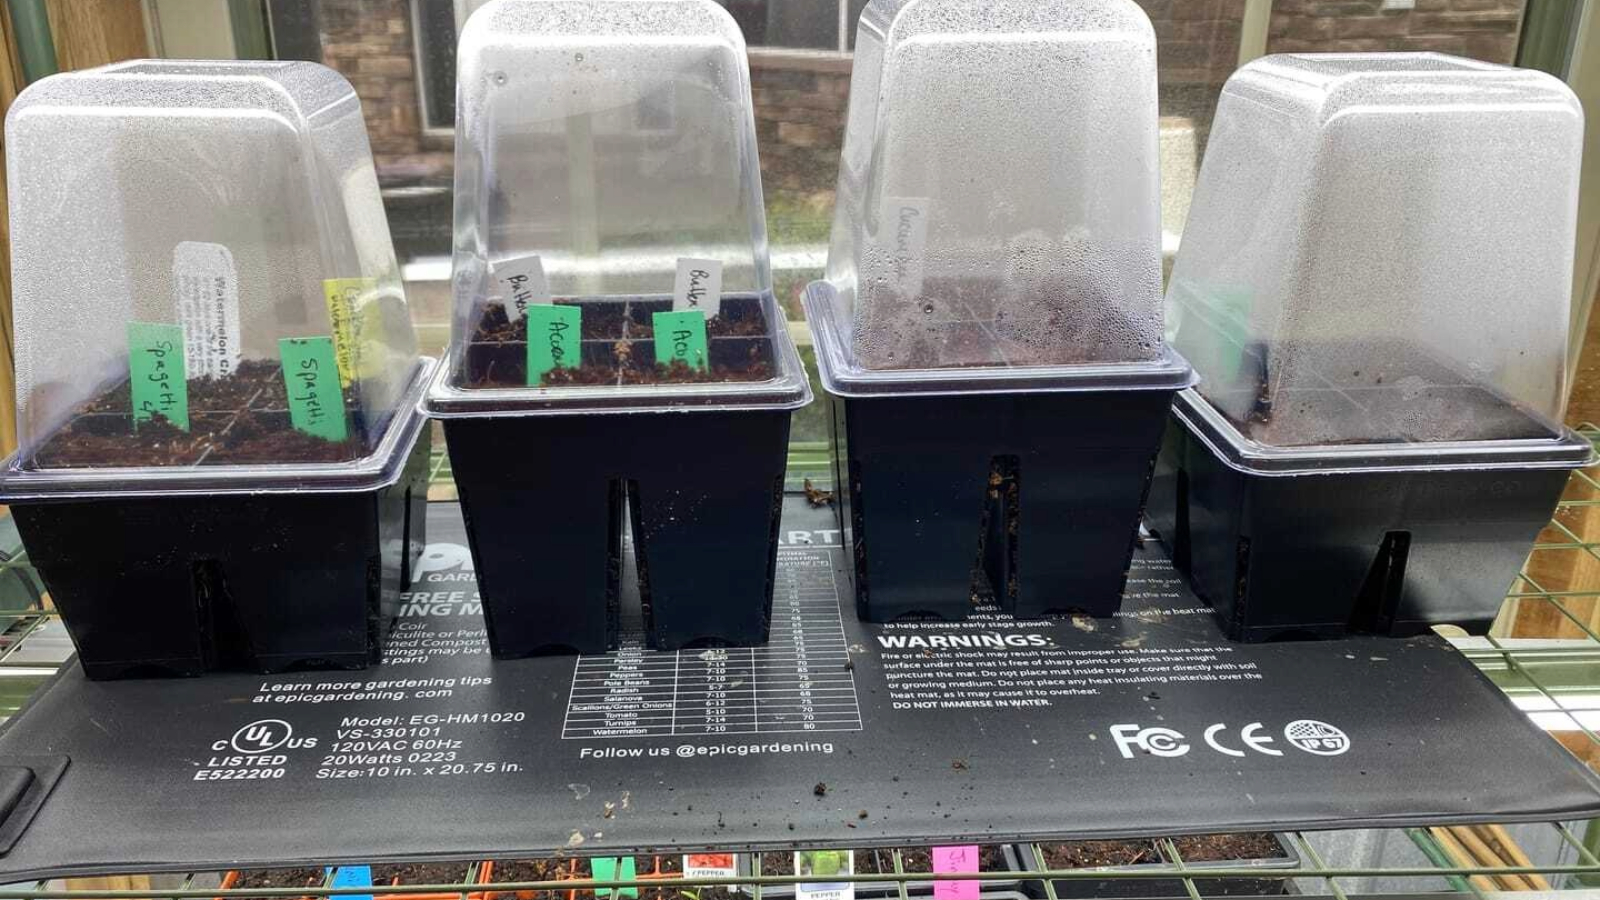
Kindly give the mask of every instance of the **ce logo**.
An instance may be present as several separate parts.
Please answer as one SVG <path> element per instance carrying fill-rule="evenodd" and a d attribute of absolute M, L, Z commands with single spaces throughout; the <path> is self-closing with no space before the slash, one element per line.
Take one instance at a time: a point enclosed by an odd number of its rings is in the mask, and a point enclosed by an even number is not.
<path fill-rule="evenodd" d="M 1269 735 L 1261 733 L 1265 726 L 1260 722 L 1253 722 L 1239 731 L 1239 739 L 1250 749 L 1262 754 L 1272 756 L 1283 756 L 1283 752 L 1268 746 L 1274 739 Z M 1244 757 L 1248 755 L 1242 750 L 1227 746 L 1220 741 L 1219 736 L 1228 729 L 1226 723 L 1218 723 L 1207 728 L 1202 736 L 1209 747 L 1223 754 L 1234 757 Z"/>

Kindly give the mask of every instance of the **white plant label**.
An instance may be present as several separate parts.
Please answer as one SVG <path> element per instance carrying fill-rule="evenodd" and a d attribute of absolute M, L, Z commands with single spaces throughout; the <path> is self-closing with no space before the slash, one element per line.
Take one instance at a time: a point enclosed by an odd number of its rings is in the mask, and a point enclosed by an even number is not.
<path fill-rule="evenodd" d="M 673 311 L 701 310 L 708 320 L 716 316 L 720 311 L 723 265 L 719 260 L 679 258 L 674 289 Z"/>
<path fill-rule="evenodd" d="M 241 359 L 238 273 L 231 250 L 221 244 L 202 242 L 180 242 L 174 249 L 172 266 L 174 299 L 178 321 L 183 327 L 187 376 L 191 378 L 225 378 L 235 373 Z"/>
<path fill-rule="evenodd" d="M 493 264 L 491 276 L 493 294 L 503 302 L 510 320 L 514 322 L 525 314 L 529 305 L 538 304 L 548 305 L 552 303 L 552 297 L 540 255 L 531 255 L 524 257 L 502 260 Z"/>
<path fill-rule="evenodd" d="M 795 856 L 795 875 L 822 878 L 853 874 L 853 852 L 849 850 L 818 850 L 814 851 L 796 851 Z M 819 882 L 795 884 L 795 900 L 855 900 L 855 884 L 849 881 Z"/>
<path fill-rule="evenodd" d="M 880 228 L 883 234 L 882 241 L 888 251 L 892 268 L 894 287 L 902 297 L 915 297 L 921 294 L 923 285 L 928 222 L 929 201 L 925 198 L 887 197 L 884 201 Z"/>

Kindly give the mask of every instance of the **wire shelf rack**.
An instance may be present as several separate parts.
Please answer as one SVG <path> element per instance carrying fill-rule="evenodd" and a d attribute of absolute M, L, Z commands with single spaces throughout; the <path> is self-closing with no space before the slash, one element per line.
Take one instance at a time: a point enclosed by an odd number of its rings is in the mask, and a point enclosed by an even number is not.
<path fill-rule="evenodd" d="M 1528 891 L 1600 896 L 1600 820 L 1535 825 L 1291 833 L 1276 837 L 1287 849 L 1286 858 L 1263 864 L 1186 860 L 1177 840 L 1154 840 L 1156 861 L 1118 867 L 1066 868 L 1051 864 L 1053 844 L 1028 844 L 1008 848 L 1009 868 L 972 875 L 916 871 L 903 847 L 866 852 L 878 855 L 878 872 L 840 872 L 825 881 L 851 884 L 858 898 L 955 900 L 965 896 L 956 883 L 983 878 L 982 896 L 1060 900 L 1091 896 L 1200 898 L 1285 893 L 1336 898 L 1490 896 Z M 1508 590 L 1506 604 L 1489 636 L 1441 631 L 1539 725 L 1590 766 L 1600 770 L 1600 468 L 1575 472 L 1556 513 Z M 557 879 L 514 882 L 494 879 L 494 860 L 462 861 L 460 877 L 431 883 L 336 887 L 330 868 L 319 886 L 241 887 L 241 872 L 207 872 L 49 880 L 0 886 L 0 900 L 103 900 L 356 897 L 374 900 L 594 900 L 638 896 L 646 900 L 792 899 L 795 885 L 818 878 L 798 876 L 791 867 L 763 873 L 759 854 L 751 854 L 752 867 L 731 878 L 683 878 L 674 857 L 643 857 L 636 878 L 603 880 L 591 877 L 585 860 L 563 858 Z M 71 646 L 14 532 L 0 527 L 0 720 L 13 714 L 71 653 Z M 440 450 L 430 465 L 430 499 L 454 500 L 449 460 Z M 815 463 L 819 447 L 797 448 L 800 471 Z M 1600 446 L 1600 426 L 1584 424 L 1579 432 Z M 1463 779 L 1496 777 L 1493 772 L 1462 773 Z"/>

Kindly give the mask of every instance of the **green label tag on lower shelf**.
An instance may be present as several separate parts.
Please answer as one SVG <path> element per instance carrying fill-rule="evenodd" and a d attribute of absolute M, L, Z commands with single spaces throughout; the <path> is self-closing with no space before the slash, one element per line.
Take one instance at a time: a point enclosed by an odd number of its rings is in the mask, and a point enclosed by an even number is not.
<path fill-rule="evenodd" d="M 132 409 L 135 426 L 160 416 L 186 432 L 190 428 L 183 329 L 180 325 L 128 322 L 127 332 Z"/>
<path fill-rule="evenodd" d="M 544 374 L 556 368 L 577 366 L 580 362 L 581 311 L 580 307 L 548 304 L 529 304 L 525 311 L 527 322 L 527 384 L 539 385 Z"/>
<path fill-rule="evenodd" d="M 668 365 L 679 359 L 692 368 L 704 370 L 708 365 L 708 350 L 705 314 L 699 310 L 657 312 L 652 315 L 656 359 L 659 364 Z"/>
<path fill-rule="evenodd" d="M 280 356 L 293 427 L 298 431 L 333 442 L 345 441 L 348 435 L 338 362 L 333 337 L 280 338 Z"/>
<path fill-rule="evenodd" d="M 637 878 L 635 859 L 631 857 L 615 858 L 597 857 L 590 860 L 593 879 L 599 881 L 631 881 Z M 620 889 L 602 888 L 596 889 L 596 896 L 600 898 L 616 897 L 639 898 L 638 887 L 625 887 Z"/>

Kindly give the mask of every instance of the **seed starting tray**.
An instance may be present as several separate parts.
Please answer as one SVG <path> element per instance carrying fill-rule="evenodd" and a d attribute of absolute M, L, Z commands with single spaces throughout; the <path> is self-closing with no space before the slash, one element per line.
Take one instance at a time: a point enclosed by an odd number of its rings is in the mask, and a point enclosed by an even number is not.
<path fill-rule="evenodd" d="M 831 514 L 791 498 L 783 527 L 770 643 L 762 647 L 656 653 L 632 645 L 609 655 L 497 661 L 488 656 L 461 519 L 453 504 L 430 507 L 430 545 L 382 666 L 366 671 L 91 683 L 69 664 L 0 734 L 0 882 L 49 876 L 346 863 L 807 846 L 842 847 L 1589 818 L 1600 814 L 1600 784 L 1446 643 L 1433 637 L 1245 645 L 1228 642 L 1152 541 L 1137 552 L 1123 611 L 1114 619 L 1013 620 L 989 609 L 962 623 L 861 624 L 855 617 Z"/>

